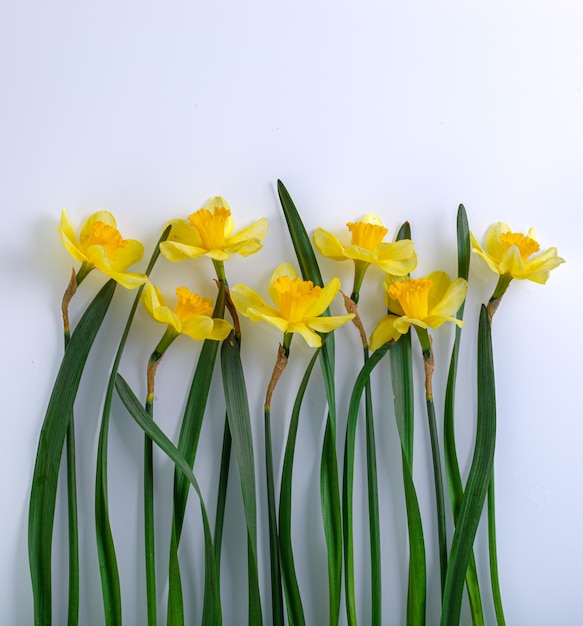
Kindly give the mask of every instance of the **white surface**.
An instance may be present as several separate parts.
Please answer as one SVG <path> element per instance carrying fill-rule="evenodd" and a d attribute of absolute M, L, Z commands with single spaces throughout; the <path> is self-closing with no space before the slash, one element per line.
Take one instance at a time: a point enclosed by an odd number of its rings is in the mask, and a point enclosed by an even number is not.
<path fill-rule="evenodd" d="M 404 219 L 410 220 L 419 256 L 417 275 L 439 268 L 455 273 L 455 213 L 460 201 L 467 207 L 471 228 L 480 238 L 491 223 L 502 219 L 519 231 L 535 225 L 543 247 L 556 245 L 567 263 L 554 271 L 548 285 L 513 284 L 496 317 L 494 332 L 499 417 L 496 459 L 500 573 L 508 624 L 571 626 L 579 622 L 583 607 L 579 584 L 583 576 L 581 487 L 583 430 L 580 405 L 581 294 L 580 285 L 583 140 L 583 10 L 580 3 L 518 0 L 490 2 L 259 2 L 19 2 L 7 0 L 0 21 L 0 172 L 0 202 L 5 220 L 1 238 L 4 344 L 1 476 L 4 507 L 1 521 L 0 624 L 10 626 L 33 621 L 26 543 L 28 501 L 38 433 L 61 356 L 59 304 L 72 265 L 55 232 L 63 205 L 76 226 L 98 208 L 114 212 L 124 236 L 142 239 L 149 253 L 165 220 L 189 214 L 216 193 L 227 197 L 239 228 L 264 215 L 270 219 L 270 232 L 261 254 L 227 263 L 229 282 L 246 282 L 262 292 L 274 265 L 294 258 L 275 192 L 275 179 L 283 179 L 311 231 L 318 225 L 342 234 L 345 222 L 372 211 L 380 214 L 393 235 Z M 81 624 L 103 624 L 93 518 L 94 459 L 102 389 L 132 295 L 119 291 L 81 386 L 78 433 L 82 569 Z M 144 624 L 140 494 L 141 435 L 117 404 L 110 433 L 111 510 L 123 587 L 125 624 Z M 327 613 L 325 555 L 320 519 L 317 472 L 324 407 L 321 388 L 312 385 L 300 429 L 295 479 L 294 526 L 299 572 L 309 624 L 325 623 Z M 386 624 L 403 624 L 406 581 L 405 526 L 398 445 L 389 405 L 378 419 Z M 241 504 L 233 474 L 222 562 L 224 624 L 245 623 L 246 599 Z M 473 433 L 475 319 L 479 303 L 490 295 L 495 281 L 474 261 L 463 356 L 468 364 L 460 376 L 459 447 L 466 472 Z M 159 367 L 157 413 L 164 430 L 174 436 L 198 348 L 184 338 Z M 259 469 L 262 464 L 261 407 L 279 336 L 265 327 L 245 323 L 245 355 Z M 220 381 L 217 377 L 195 469 L 213 510 L 223 420 Z M 274 447 L 281 450 L 290 401 L 310 351 L 295 339 L 291 363 L 274 402 Z M 143 393 L 143 366 L 161 331 L 141 314 L 121 371 Z M 179 266 L 161 262 L 155 277 L 170 290 L 182 282 L 212 295 L 212 266 L 205 259 Z M 418 413 L 415 472 L 427 528 L 434 522 L 425 416 Z M 359 345 L 352 331 L 338 334 L 339 427 L 341 432 Z M 357 591 L 361 624 L 369 622 L 365 531 L 357 539 Z M 380 273 L 369 271 L 361 298 L 369 329 L 381 314 Z M 433 535 L 428 530 L 429 624 L 438 622 L 438 572 Z M 436 396 L 439 410 L 451 333 L 445 330 L 437 336 Z M 265 502 L 262 498 L 260 519 L 265 622 L 269 625 Z M 55 559 L 55 624 L 64 623 L 64 564 Z M 171 469 L 161 456 L 157 498 L 169 517 Z M 199 512 L 192 500 L 184 554 L 199 548 Z M 90 276 L 71 308 L 74 321 L 102 279 Z M 159 520 L 159 577 L 164 581 L 169 519 Z M 321 261 L 326 278 L 338 274 L 349 291 L 353 266 Z M 194 588 L 195 615 L 200 610 L 201 580 L 193 564 L 186 568 L 185 584 Z M 486 542 L 482 528 L 476 543 L 485 596 L 487 588 Z M 54 554 L 65 547 L 64 516 L 58 514 Z M 357 524 L 366 529 L 363 488 L 356 496 Z M 378 400 L 390 405 L 380 386 L 387 367 L 376 379 Z M 493 623 L 491 603 L 485 600 L 487 623 Z M 363 485 L 362 461 L 358 461 L 357 484 Z"/>

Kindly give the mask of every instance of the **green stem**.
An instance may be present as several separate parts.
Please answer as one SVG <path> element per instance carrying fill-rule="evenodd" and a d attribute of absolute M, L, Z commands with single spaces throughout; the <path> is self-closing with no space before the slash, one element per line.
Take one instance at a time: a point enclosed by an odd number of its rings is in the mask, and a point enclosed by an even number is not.
<path fill-rule="evenodd" d="M 283 626 L 284 622 L 283 609 L 282 586 L 278 536 L 275 503 L 274 473 L 273 469 L 272 446 L 271 430 L 270 407 L 266 405 L 264 409 L 265 452 L 268 508 L 270 563 L 273 626 Z"/>
<path fill-rule="evenodd" d="M 371 626 L 380 626 L 382 622 L 382 595 L 381 572 L 380 525 L 376 449 L 371 387 L 370 378 L 366 381 L 365 390 L 365 411 L 366 445 L 367 478 L 368 496 L 371 563 L 371 601 L 372 605 Z M 369 358 L 368 348 L 364 347 L 364 364 L 366 364 Z"/>
<path fill-rule="evenodd" d="M 365 362 L 357 377 L 352 391 L 349 408 L 345 440 L 345 449 L 343 471 L 343 492 L 342 505 L 344 544 L 345 584 L 347 619 L 348 626 L 355 626 L 357 622 L 356 604 L 354 590 L 354 543 L 353 510 L 354 470 L 356 430 L 357 421 L 361 397 L 371 373 L 389 348 L 395 344 L 386 344 L 377 350 Z"/>
<path fill-rule="evenodd" d="M 495 499 L 494 472 L 493 469 L 488 489 L 487 502 L 488 526 L 488 537 L 490 570 L 490 574 L 495 612 L 498 626 L 505 626 L 506 623 L 503 610 L 498 571 L 495 510 Z"/>
<path fill-rule="evenodd" d="M 476 433 L 472 463 L 459 510 L 459 514 L 452 542 L 442 606 L 441 626 L 455 626 L 459 624 L 464 584 L 468 567 L 472 554 L 472 548 L 479 523 L 492 474 L 496 434 L 496 410 L 494 369 L 492 350 L 490 318 L 486 307 L 482 306 L 478 331 L 478 345 L 477 416 Z"/>
<path fill-rule="evenodd" d="M 69 527 L 69 594 L 68 617 L 68 626 L 74 626 L 78 625 L 79 609 L 79 549 L 76 471 L 75 432 L 73 412 L 67 431 L 66 446 L 67 470 L 67 483 Z"/>
<path fill-rule="evenodd" d="M 499 275 L 499 279 L 491 298 L 490 297 L 490 301 L 498 300 L 504 295 L 509 285 L 512 280 L 512 275 L 508 274 Z"/>
<path fill-rule="evenodd" d="M 222 447 L 216 510 L 214 537 L 215 558 L 217 563 L 217 573 L 220 580 L 221 551 L 226 500 L 231 453 L 232 439 L 227 419 L 225 418 Z"/>
<path fill-rule="evenodd" d="M 121 593 L 115 548 L 109 518 L 107 461 L 108 453 L 108 432 L 111 409 L 116 377 L 133 320 L 144 288 L 142 284 L 138 289 L 123 332 L 113 363 L 106 391 L 99 437 L 96 468 L 95 497 L 95 519 L 97 548 L 100 568 L 105 622 L 106 626 L 119 626 L 122 622 Z M 156 244 L 145 273 L 149 276 L 160 254 L 159 244 L 166 240 L 171 228 L 167 227 Z"/>
<path fill-rule="evenodd" d="M 183 415 L 178 444 L 178 449 L 188 462 L 189 468 L 193 468 L 212 378 L 212 374 L 218 348 L 218 342 L 213 340 L 204 340 L 192 381 Z M 167 619 L 169 626 L 179 626 L 184 623 L 182 589 L 179 563 L 177 551 L 179 546 L 190 488 L 187 478 L 176 468 L 174 476 L 173 515 L 169 562 L 169 583 Z M 221 283 L 213 314 L 214 318 L 223 318 L 225 309 L 225 294 L 224 283 Z"/>
<path fill-rule="evenodd" d="M 426 400 L 428 421 L 432 454 L 435 488 L 439 554 L 441 581 L 441 591 L 443 596 L 446 576 L 448 556 L 446 526 L 445 505 L 441 464 L 438 436 L 435 413 L 435 409 L 433 399 L 428 397 Z"/>
<path fill-rule="evenodd" d="M 144 438 L 144 519 L 145 541 L 146 583 L 148 625 L 153 626 L 157 625 L 156 590 L 155 553 L 154 522 L 153 445 L 151 438 L 146 434 Z M 153 398 L 148 397 L 145 407 L 148 414 L 153 422 Z"/>
<path fill-rule="evenodd" d="M 426 561 L 424 537 L 420 509 L 413 479 L 414 419 L 414 397 L 412 363 L 411 332 L 409 331 L 398 340 L 390 354 L 390 369 L 393 394 L 395 415 L 401 446 L 404 494 L 405 498 L 409 549 L 409 559 L 406 624 L 410 626 L 424 626 L 426 609 Z"/>
<path fill-rule="evenodd" d="M 66 438 L 67 484 L 68 518 L 69 562 L 69 587 L 68 610 L 68 626 L 74 626 L 78 625 L 79 609 L 79 547 L 77 490 L 76 471 L 76 452 L 75 435 L 74 414 L 72 410 Z M 70 330 L 64 329 L 64 345 L 66 350 L 70 340 Z M 77 286 L 79 281 L 77 276 Z"/>
<path fill-rule="evenodd" d="M 440 568 L 441 589 L 442 597 L 444 592 L 447 567 L 448 553 L 444 493 L 439 440 L 436 419 L 432 388 L 432 379 L 434 368 L 434 358 L 430 338 L 427 330 L 416 327 L 423 353 L 425 372 L 426 404 L 433 467 L 436 502 L 436 510 L 438 537 L 438 544 Z"/>
<path fill-rule="evenodd" d="M 309 379 L 316 361 L 321 350 L 317 349 L 311 359 L 301 382 L 293 407 L 285 450 L 281 481 L 279 508 L 279 539 L 281 564 L 289 621 L 296 626 L 305 625 L 305 618 L 295 569 L 291 530 L 293 465 L 301 405 Z"/>
<path fill-rule="evenodd" d="M 457 525 L 461 503 L 464 491 L 457 454 L 455 439 L 454 409 L 455 401 L 455 387 L 461 332 L 461 328 L 456 327 L 455 337 L 447 383 L 444 412 L 444 454 L 447 483 L 454 525 Z M 466 582 L 473 626 L 484 626 L 484 617 L 476 565 L 474 554 L 472 552 L 466 576 Z M 463 304 L 458 313 L 460 320 L 463 315 Z"/>

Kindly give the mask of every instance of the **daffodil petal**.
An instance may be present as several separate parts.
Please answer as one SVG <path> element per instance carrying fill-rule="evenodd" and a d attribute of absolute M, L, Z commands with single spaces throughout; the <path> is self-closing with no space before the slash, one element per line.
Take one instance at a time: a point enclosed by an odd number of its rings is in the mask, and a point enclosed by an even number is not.
<path fill-rule="evenodd" d="M 248 309 L 248 317 L 253 321 L 264 321 L 275 327 L 283 333 L 290 332 L 289 328 L 290 324 L 287 320 L 277 315 L 270 315 L 266 314 L 262 311 L 253 309 Z"/>
<path fill-rule="evenodd" d="M 452 281 L 448 274 L 442 271 L 435 271 L 426 276 L 426 278 L 432 281 L 433 284 L 428 293 L 428 310 L 431 312 L 433 308 L 439 304 L 450 286 Z"/>
<path fill-rule="evenodd" d="M 505 251 L 499 263 L 499 270 L 501 274 L 509 274 L 514 277 L 523 276 L 525 275 L 525 265 L 523 260 L 517 247 L 513 246 Z"/>
<path fill-rule="evenodd" d="M 72 226 L 67 213 L 66 209 L 62 209 L 60 225 L 58 231 L 64 246 L 69 253 L 78 261 L 85 261 L 86 257 L 81 249 L 80 243 Z"/>
<path fill-rule="evenodd" d="M 219 319 L 213 319 L 213 328 L 211 333 L 208 338 L 214 340 L 222 341 L 227 337 L 233 328 L 231 324 L 225 320 Z"/>
<path fill-rule="evenodd" d="M 132 289 L 142 284 L 146 281 L 146 276 L 142 274 L 122 272 L 116 268 L 112 268 L 108 257 L 103 246 L 97 245 L 89 247 L 86 252 L 88 261 L 105 274 L 115 280 L 125 288 Z"/>
<path fill-rule="evenodd" d="M 67 236 L 65 234 L 63 230 L 59 227 L 58 231 L 61 238 L 62 243 L 69 254 L 76 260 L 82 262 L 86 261 L 87 257 L 80 248 L 77 239 L 72 240 Z"/>
<path fill-rule="evenodd" d="M 243 315 L 250 318 L 254 321 L 259 321 L 261 315 L 272 317 L 278 317 L 278 311 L 267 304 L 259 294 L 249 287 L 243 284 L 234 285 L 230 290 L 230 296 L 237 310 Z"/>
<path fill-rule="evenodd" d="M 425 321 L 405 316 L 401 316 L 396 318 L 394 324 L 395 328 L 399 333 L 404 334 L 408 331 L 411 325 L 426 329 L 428 326 Z"/>
<path fill-rule="evenodd" d="M 556 247 L 552 247 L 533 258 L 526 263 L 528 274 L 527 278 L 536 282 L 541 282 L 544 284 L 548 278 L 549 272 L 565 262 L 562 258 L 558 256 Z M 546 280 L 540 280 L 546 274 Z M 533 277 L 536 276 L 539 280 Z"/>
<path fill-rule="evenodd" d="M 172 326 L 176 332 L 180 333 L 182 329 L 182 325 L 180 321 L 173 311 L 169 308 L 165 299 L 160 289 L 149 281 L 147 281 L 141 300 L 144 307 L 148 313 L 155 321 Z"/>
<path fill-rule="evenodd" d="M 194 340 L 204 340 L 209 338 L 212 333 L 214 325 L 212 318 L 205 315 L 196 315 L 186 319 L 182 323 L 182 333 L 187 335 Z"/>
<path fill-rule="evenodd" d="M 214 260 L 221 261 L 226 260 L 230 258 L 230 254 L 226 250 L 218 249 L 212 249 L 214 250 L 204 251 L 204 254 Z"/>
<path fill-rule="evenodd" d="M 376 246 L 374 252 L 378 259 L 376 263 L 380 269 L 394 276 L 405 276 L 411 273 L 417 267 L 417 256 L 415 252 L 414 245 L 411 240 L 401 240 L 393 243 L 381 243 Z"/>
<path fill-rule="evenodd" d="M 455 324 L 460 327 L 464 326 L 464 322 L 453 317 L 449 317 L 440 315 L 429 315 L 425 320 L 426 326 L 434 329 L 438 328 L 446 322 L 451 322 Z"/>
<path fill-rule="evenodd" d="M 368 213 L 362 217 L 359 221 L 363 223 L 372 224 L 378 226 L 384 227 L 384 225 L 380 217 L 377 215 L 373 213 Z"/>
<path fill-rule="evenodd" d="M 497 222 L 488 229 L 485 239 L 485 251 L 494 258 L 501 258 L 504 252 L 505 247 L 500 236 L 504 233 L 511 232 L 510 226 L 503 222 Z"/>
<path fill-rule="evenodd" d="M 226 247 L 234 249 L 243 256 L 247 256 L 256 252 L 262 248 L 262 243 L 267 234 L 269 225 L 267 218 L 261 218 L 249 226 L 243 229 L 234 235 L 228 238 Z"/>
<path fill-rule="evenodd" d="M 126 240 L 124 245 L 113 252 L 109 257 L 109 263 L 112 269 L 123 272 L 128 268 L 133 265 L 141 259 L 144 251 L 144 247 L 142 243 L 136 240 Z"/>
<path fill-rule="evenodd" d="M 320 316 L 326 311 L 340 289 L 340 280 L 335 276 L 329 283 L 322 288 L 319 295 L 305 310 L 305 318 L 314 318 Z"/>
<path fill-rule="evenodd" d="M 345 257 L 356 261 L 360 261 L 372 264 L 376 264 L 378 261 L 376 254 L 364 248 L 355 245 L 351 245 L 344 248 L 344 255 Z"/>
<path fill-rule="evenodd" d="M 234 227 L 234 223 L 231 215 L 230 214 L 230 207 L 228 203 L 224 197 L 220 196 L 215 196 L 209 200 L 206 204 L 204 208 L 212 214 L 214 214 L 216 209 L 224 209 L 228 211 L 229 215 L 225 221 L 224 228 L 224 235 L 226 239 L 229 235 L 233 232 Z"/>
<path fill-rule="evenodd" d="M 453 317 L 459 310 L 465 299 L 468 285 L 467 281 L 462 278 L 457 278 L 449 284 L 445 293 L 440 301 L 432 309 L 430 306 L 429 315 L 431 317 L 440 316 L 445 318 L 449 321 L 453 321 Z"/>
<path fill-rule="evenodd" d="M 160 250 L 164 257 L 173 262 L 178 262 L 199 257 L 207 253 L 205 249 L 198 247 L 173 241 L 167 241 L 160 244 Z"/>
<path fill-rule="evenodd" d="M 401 334 L 396 328 L 394 323 L 397 317 L 392 315 L 386 315 L 378 322 L 369 339 L 369 347 L 373 352 L 389 341 L 394 340 L 398 340 Z"/>
<path fill-rule="evenodd" d="M 313 348 L 317 348 L 321 346 L 322 342 L 320 336 L 316 333 L 310 330 L 306 325 L 298 323 L 292 323 L 294 324 L 289 324 L 286 332 L 291 332 L 296 333 L 302 336 L 308 345 Z"/>
<path fill-rule="evenodd" d="M 318 332 L 327 333 L 336 329 L 350 321 L 355 317 L 354 314 L 347 314 L 339 316 L 326 316 L 316 317 L 306 321 L 306 325 L 310 328 Z"/>
<path fill-rule="evenodd" d="M 389 297 L 388 291 L 391 284 L 400 280 L 402 280 L 402 277 L 396 277 L 392 275 L 387 275 L 384 280 L 383 284 L 385 299 L 385 304 L 388 310 L 392 313 L 399 317 L 404 315 L 404 312 L 399 302 Z"/>
<path fill-rule="evenodd" d="M 93 225 L 97 222 L 101 222 L 113 228 L 117 229 L 116 221 L 113 215 L 108 211 L 98 211 L 88 218 L 82 227 L 79 239 L 82 246 L 85 246 L 93 233 Z"/>
<path fill-rule="evenodd" d="M 489 269 L 493 272 L 497 274 L 501 274 L 498 263 L 491 258 L 477 243 L 474 243 L 475 240 L 472 237 L 472 251 L 488 265 Z"/>
<path fill-rule="evenodd" d="M 112 278 L 119 284 L 123 287 L 127 289 L 134 289 L 142 285 L 146 281 L 147 277 L 143 274 L 128 272 L 122 272 L 110 271 L 105 273 Z"/>
<path fill-rule="evenodd" d="M 165 226 L 165 228 L 169 225 L 171 226 L 171 230 L 168 236 L 167 242 L 171 242 L 175 243 L 184 244 L 198 248 L 202 248 L 202 240 L 196 228 L 190 225 L 189 221 L 182 219 L 175 219 L 168 222 Z"/>
<path fill-rule="evenodd" d="M 292 280 L 297 278 L 297 273 L 295 269 L 291 264 L 287 263 L 282 263 L 276 268 L 271 277 L 269 283 L 268 288 L 268 292 L 271 299 L 273 303 L 279 306 L 279 294 L 273 285 L 278 278 L 282 276 L 288 276 Z"/>
<path fill-rule="evenodd" d="M 142 304 L 150 316 L 154 318 L 154 311 L 157 307 L 167 305 L 159 289 L 148 280 L 146 280 L 145 287 L 141 297 Z"/>
<path fill-rule="evenodd" d="M 321 228 L 316 228 L 313 234 L 313 242 L 318 251 L 325 257 L 338 261 L 344 261 L 348 259 L 344 254 L 344 247 L 335 235 Z"/>

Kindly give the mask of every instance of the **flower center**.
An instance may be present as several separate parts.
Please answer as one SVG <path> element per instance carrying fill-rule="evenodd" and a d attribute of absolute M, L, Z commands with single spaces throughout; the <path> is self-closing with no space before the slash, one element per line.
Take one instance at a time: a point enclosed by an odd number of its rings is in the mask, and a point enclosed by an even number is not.
<path fill-rule="evenodd" d="M 229 209 L 222 207 L 216 207 L 213 213 L 206 209 L 201 209 L 190 215 L 188 219 L 190 223 L 198 232 L 202 241 L 203 247 L 208 250 L 223 249 L 225 246 L 225 224 L 231 213 Z"/>
<path fill-rule="evenodd" d="M 309 306 L 320 296 L 321 288 L 313 285 L 312 281 L 304 281 L 299 278 L 290 279 L 288 276 L 280 276 L 273 284 L 273 286 L 279 294 L 279 306 L 281 317 L 289 322 L 298 322 L 302 321 Z"/>
<path fill-rule="evenodd" d="M 111 257 L 113 253 L 126 245 L 126 241 L 121 236 L 118 230 L 110 225 L 100 221 L 93 222 L 91 235 L 87 243 L 87 247 L 97 245 L 102 246 L 105 250 L 106 256 Z"/>
<path fill-rule="evenodd" d="M 194 293 L 184 286 L 177 288 L 176 293 L 178 297 L 177 303 L 174 312 L 179 319 L 183 322 L 188 319 L 193 317 L 202 315 L 211 316 L 213 311 L 210 299 L 205 299 Z"/>
<path fill-rule="evenodd" d="M 518 248 L 522 260 L 526 260 L 533 254 L 540 250 L 540 245 L 533 239 L 520 233 L 505 232 L 500 235 L 500 239 L 503 243 L 506 250 L 514 246 Z"/>
<path fill-rule="evenodd" d="M 380 225 L 369 223 L 362 221 L 356 222 L 348 222 L 347 226 L 352 235 L 351 244 L 370 251 L 373 251 L 377 244 L 381 243 L 388 231 L 388 229 Z"/>
<path fill-rule="evenodd" d="M 388 294 L 391 299 L 398 301 L 407 317 L 422 320 L 428 316 L 428 297 L 429 291 L 433 284 L 432 279 L 408 279 L 408 280 L 392 283 L 389 287 Z"/>

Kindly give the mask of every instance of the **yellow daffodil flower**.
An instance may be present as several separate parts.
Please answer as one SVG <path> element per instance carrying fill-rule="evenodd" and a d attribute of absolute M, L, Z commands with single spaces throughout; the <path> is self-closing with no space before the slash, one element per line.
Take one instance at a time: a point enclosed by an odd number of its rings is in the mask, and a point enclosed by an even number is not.
<path fill-rule="evenodd" d="M 385 283 L 387 299 L 387 307 L 391 312 L 380 320 L 370 337 L 369 345 L 371 350 L 375 350 L 388 341 L 397 339 L 408 331 L 411 324 L 421 329 L 438 328 L 444 323 L 450 321 L 462 327 L 463 322 L 453 317 L 457 312 L 464 301 L 467 289 L 467 281 L 461 278 L 451 281 L 449 277 L 445 272 L 438 271 L 430 274 L 425 278 L 405 280 Z"/>
<path fill-rule="evenodd" d="M 146 281 L 146 275 L 126 272 L 127 268 L 139 261 L 143 254 L 143 245 L 137 240 L 124 240 L 117 229 L 116 221 L 113 215 L 107 211 L 99 211 L 88 218 L 81 230 L 79 239 L 76 235 L 65 209 L 63 208 L 60 225 L 58 231 L 66 250 L 77 260 L 83 263 L 77 275 L 77 284 L 95 267 L 126 288 L 131 289 L 138 287 Z"/>
<path fill-rule="evenodd" d="M 520 280 L 530 280 L 542 284 L 547 282 L 551 270 L 564 263 L 564 259 L 558 257 L 556 248 L 552 247 L 540 253 L 540 246 L 536 239 L 536 233 L 533 228 L 529 229 L 526 235 L 513 232 L 508 225 L 502 222 L 497 222 L 487 231 L 484 249 L 478 242 L 472 233 L 471 235 L 472 249 L 475 254 L 485 261 L 488 266 L 494 273 Z"/>
<path fill-rule="evenodd" d="M 176 289 L 177 301 L 174 311 L 170 309 L 159 289 L 148 281 L 142 295 L 142 303 L 147 312 L 154 320 L 167 325 L 170 332 L 173 337 L 184 334 L 195 340 L 201 340 L 210 339 L 219 341 L 225 339 L 233 327 L 225 320 L 212 318 L 213 308 L 212 300 L 203 298 L 183 286 Z"/>
<path fill-rule="evenodd" d="M 387 273 L 397 276 L 405 276 L 415 269 L 417 262 L 417 258 L 412 240 L 402 240 L 392 243 L 382 241 L 389 230 L 383 226 L 381 219 L 377 215 L 370 213 L 357 222 L 350 222 L 346 224 L 351 234 L 351 243 L 347 246 L 343 245 L 335 235 L 321 228 L 314 230 L 313 239 L 315 246 L 323 256 L 339 261 L 350 259 L 354 260 L 356 268 L 355 280 L 359 287 L 365 272 L 369 265 L 374 264 Z"/>
<path fill-rule="evenodd" d="M 269 283 L 269 294 L 275 306 L 269 305 L 252 289 L 245 285 L 235 285 L 229 292 L 238 311 L 253 321 L 265 321 L 277 328 L 285 334 L 299 333 L 311 347 L 321 347 L 321 338 L 317 333 L 329 333 L 352 319 L 355 315 L 351 314 L 336 316 L 321 316 L 340 290 L 340 280 L 334 277 L 325 287 L 314 286 L 311 281 L 305 281 L 298 277 L 293 267 L 287 263 L 283 263 L 275 271 Z"/>
<path fill-rule="evenodd" d="M 260 250 L 268 229 L 268 223 L 266 218 L 262 218 L 237 233 L 233 235 L 234 226 L 229 205 L 224 198 L 218 196 L 211 199 L 204 208 L 189 215 L 187 220 L 177 219 L 170 222 L 172 228 L 167 241 L 162 243 L 160 247 L 162 254 L 171 261 L 178 262 L 190 258 L 195 258 L 205 255 L 216 261 L 223 261 L 229 258 L 231 254 L 237 253 L 243 256 L 248 256 Z"/>

